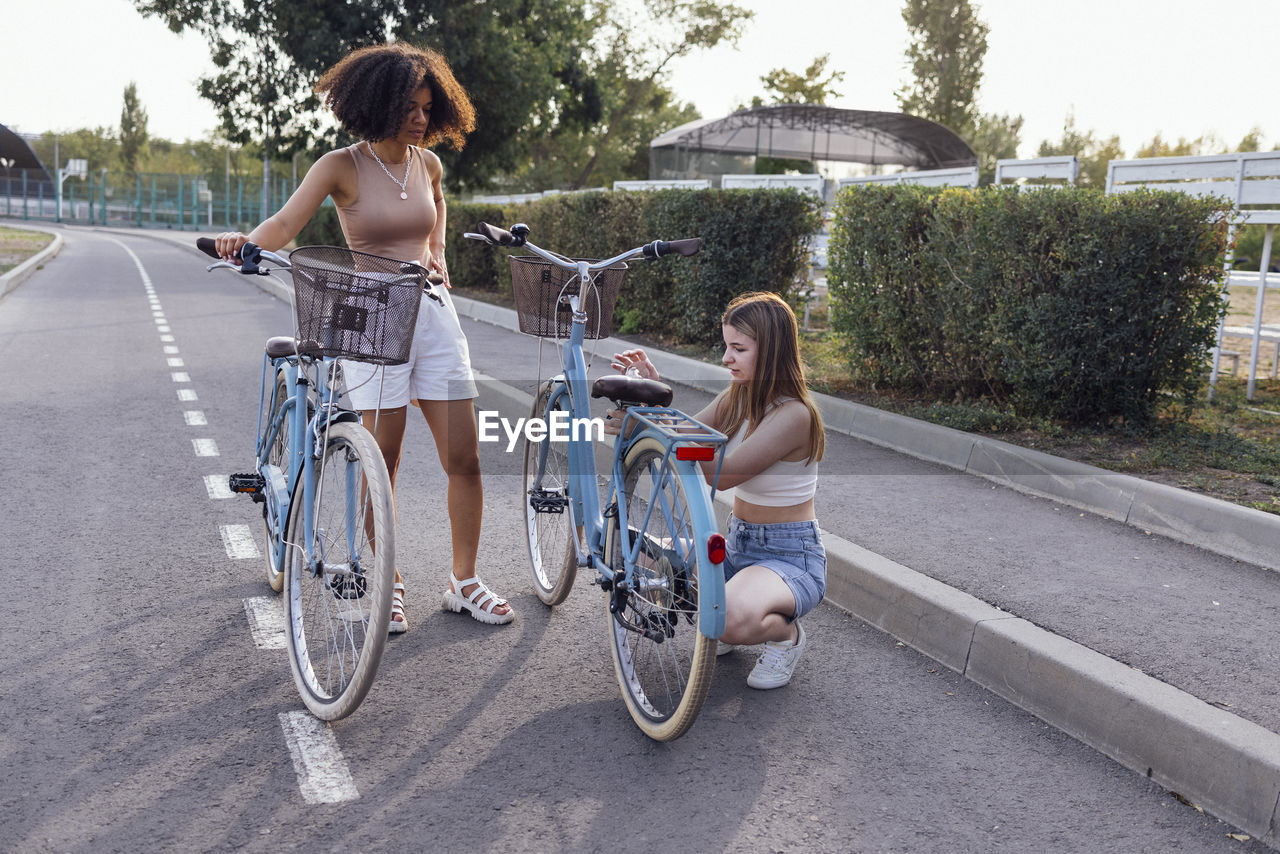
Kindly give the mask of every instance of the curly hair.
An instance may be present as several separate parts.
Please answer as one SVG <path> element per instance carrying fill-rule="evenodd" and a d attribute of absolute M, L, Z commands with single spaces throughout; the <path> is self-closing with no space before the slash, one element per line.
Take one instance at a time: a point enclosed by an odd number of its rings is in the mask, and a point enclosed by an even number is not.
<path fill-rule="evenodd" d="M 325 103 L 345 130 L 354 136 L 376 141 L 396 136 L 404 120 L 404 106 L 416 90 L 428 85 L 432 93 L 432 105 L 424 144 L 430 146 L 445 141 L 460 151 L 465 143 L 465 136 L 475 129 L 475 111 L 466 91 L 457 81 L 444 57 L 435 51 L 399 42 L 356 49 L 327 70 L 315 85 L 315 91 L 324 95 Z"/>

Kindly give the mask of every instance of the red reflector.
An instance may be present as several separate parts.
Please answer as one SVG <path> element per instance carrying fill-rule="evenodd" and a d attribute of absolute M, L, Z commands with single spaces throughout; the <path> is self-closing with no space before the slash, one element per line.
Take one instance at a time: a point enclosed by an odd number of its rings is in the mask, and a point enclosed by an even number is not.
<path fill-rule="evenodd" d="M 726 543 L 724 538 L 720 533 L 709 535 L 707 543 L 707 552 L 709 560 L 714 564 L 720 564 L 724 562 L 726 555 Z"/>
<path fill-rule="evenodd" d="M 683 461 L 710 461 L 714 459 L 715 453 L 715 447 L 711 446 L 693 445 L 688 446 L 678 446 L 676 449 L 676 459 Z"/>

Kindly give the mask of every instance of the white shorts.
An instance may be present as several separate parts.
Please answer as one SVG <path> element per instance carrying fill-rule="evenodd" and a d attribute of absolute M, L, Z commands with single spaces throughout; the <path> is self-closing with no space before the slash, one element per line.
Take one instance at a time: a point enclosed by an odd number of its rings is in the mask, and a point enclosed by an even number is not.
<path fill-rule="evenodd" d="M 407 405 L 412 400 L 440 401 L 473 399 L 478 395 L 469 359 L 469 348 L 447 288 L 438 287 L 433 290 L 442 297 L 443 305 L 423 294 L 409 359 L 404 365 L 381 366 L 350 360 L 341 360 L 349 404 L 355 410 L 390 409 Z"/>

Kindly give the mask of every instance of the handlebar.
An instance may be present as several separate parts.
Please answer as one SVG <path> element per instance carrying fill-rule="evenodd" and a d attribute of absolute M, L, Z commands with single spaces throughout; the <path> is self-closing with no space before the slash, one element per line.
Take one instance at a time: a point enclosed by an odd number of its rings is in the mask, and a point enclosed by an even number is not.
<path fill-rule="evenodd" d="M 239 266 L 223 261 L 217 251 L 215 240 L 205 237 L 199 237 L 196 242 L 197 248 L 211 257 L 217 259 L 221 263 L 210 265 L 209 270 L 224 266 L 234 268 L 247 275 L 254 274 L 265 275 L 269 272 L 260 267 L 261 261 L 265 258 L 283 269 L 291 269 L 288 259 L 262 248 L 251 242 L 244 243 L 238 253 L 242 262 Z M 400 271 L 410 280 L 420 276 L 421 265 L 404 263 Z M 431 270 L 426 277 L 428 285 L 433 287 L 444 284 L 444 276 L 437 271 Z M 438 294 L 428 291 L 428 295 L 437 302 L 443 302 Z"/>
<path fill-rule="evenodd" d="M 477 233 L 465 232 L 464 237 L 484 241 L 490 244 L 515 248 L 525 246 L 535 253 L 568 269 L 577 265 L 556 258 L 528 241 L 529 226 L 519 222 L 507 230 L 481 221 L 477 227 Z M 642 254 L 646 259 L 653 260 L 665 255 L 676 254 L 686 257 L 699 253 L 703 239 L 695 237 L 672 241 L 657 240 L 607 260 L 591 264 L 589 270 L 602 269 L 620 261 Z"/>
<path fill-rule="evenodd" d="M 238 268 L 241 273 L 247 275 L 266 275 L 268 271 L 260 267 L 261 261 L 265 258 L 283 269 L 289 269 L 290 265 L 288 259 L 264 249 L 251 242 L 247 242 L 241 246 L 238 255 L 242 262 Z M 222 261 L 216 249 L 215 241 L 210 238 L 202 237 L 197 239 L 196 247 L 206 254 L 218 260 L 219 264 L 211 265 L 208 269 L 212 270 L 219 266 L 237 267 L 237 265 Z"/>

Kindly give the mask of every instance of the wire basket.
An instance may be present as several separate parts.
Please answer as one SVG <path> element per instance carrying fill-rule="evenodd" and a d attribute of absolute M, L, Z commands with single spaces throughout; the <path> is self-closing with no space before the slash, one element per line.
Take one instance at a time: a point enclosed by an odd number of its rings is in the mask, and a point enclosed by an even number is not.
<path fill-rule="evenodd" d="M 306 246 L 289 254 L 295 293 L 295 309 L 300 349 L 323 356 L 344 358 L 384 365 L 402 364 L 408 361 L 414 332 L 428 271 L 420 265 L 332 246 Z"/>
<path fill-rule="evenodd" d="M 513 290 L 520 332 L 541 337 L 565 338 L 569 335 L 572 323 L 572 313 L 568 297 L 579 293 L 580 282 L 576 271 L 565 270 L 541 258 L 530 256 L 509 256 Z M 593 285 L 579 305 L 589 318 L 583 336 L 588 339 L 607 337 L 612 332 L 612 316 L 627 269 L 625 262 L 618 263 L 594 274 Z"/>

